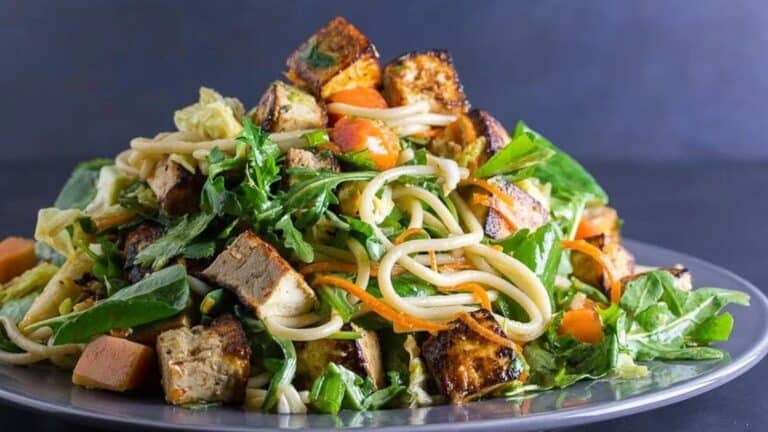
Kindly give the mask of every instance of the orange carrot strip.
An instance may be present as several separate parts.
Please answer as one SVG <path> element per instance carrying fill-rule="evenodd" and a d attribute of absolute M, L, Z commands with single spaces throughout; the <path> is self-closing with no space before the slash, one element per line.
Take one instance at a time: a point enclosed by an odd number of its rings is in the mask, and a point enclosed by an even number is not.
<path fill-rule="evenodd" d="M 393 323 L 399 329 L 410 331 L 437 331 L 446 330 L 450 327 L 445 324 L 436 323 L 417 318 L 395 310 L 385 303 L 378 299 L 348 280 L 333 276 L 319 276 L 313 281 L 313 285 L 328 285 L 335 286 L 344 290 L 358 298 L 374 312 Z"/>
<path fill-rule="evenodd" d="M 464 262 L 455 262 L 453 263 L 448 263 L 440 265 L 439 268 L 440 272 L 447 270 L 460 270 L 475 269 L 475 266 L 470 263 Z"/>
<path fill-rule="evenodd" d="M 511 207 L 515 206 L 514 200 L 497 186 L 485 180 L 474 178 L 468 178 L 460 182 L 460 185 L 473 185 L 481 188 L 491 193 L 495 197 Z"/>
<path fill-rule="evenodd" d="M 490 198 L 491 197 L 478 193 L 472 194 L 471 203 L 481 205 L 495 210 L 502 218 L 511 230 L 515 231 L 517 228 L 516 222 L 512 220 L 504 209 L 499 208 L 499 205 L 494 203 Z"/>
<path fill-rule="evenodd" d="M 517 352 L 519 348 L 515 342 L 492 331 L 483 326 L 474 319 L 470 314 L 465 312 L 458 315 L 458 319 L 465 323 L 472 330 L 484 338 L 494 343 L 514 350 Z"/>
<path fill-rule="evenodd" d="M 398 235 L 394 241 L 394 244 L 399 244 L 403 242 L 407 239 L 415 235 L 422 234 L 429 234 L 422 228 L 408 228 Z"/>
<path fill-rule="evenodd" d="M 580 341 L 586 343 L 594 344 L 599 342 L 603 337 L 602 325 L 598 313 L 591 309 L 578 309 L 566 311 L 558 328 L 558 333 L 562 335 L 567 334 Z"/>
<path fill-rule="evenodd" d="M 439 287 L 438 289 L 443 292 L 471 292 L 475 298 L 481 305 L 484 309 L 491 310 L 491 303 L 488 295 L 485 289 L 480 285 L 476 283 L 465 283 L 456 286 L 450 287 Z"/>
<path fill-rule="evenodd" d="M 621 291 L 622 287 L 621 282 L 615 275 L 615 271 L 613 265 L 608 257 L 597 247 L 583 240 L 562 240 L 562 248 L 574 250 L 585 254 L 596 260 L 603 268 L 610 287 L 610 294 L 611 302 L 615 304 L 619 303 L 621 296 Z"/>

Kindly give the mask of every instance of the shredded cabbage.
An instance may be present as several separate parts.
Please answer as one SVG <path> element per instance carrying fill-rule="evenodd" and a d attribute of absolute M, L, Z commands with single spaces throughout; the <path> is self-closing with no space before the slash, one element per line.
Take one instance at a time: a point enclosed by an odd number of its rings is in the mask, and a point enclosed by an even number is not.
<path fill-rule="evenodd" d="M 115 165 L 101 167 L 96 187 L 96 195 L 93 200 L 85 209 L 85 213 L 89 215 L 100 215 L 106 213 L 111 213 L 115 211 L 111 207 L 117 204 L 121 191 L 133 182 L 131 179 L 122 175 Z"/>
<path fill-rule="evenodd" d="M 39 209 L 37 223 L 34 235 L 35 239 L 47 245 L 65 257 L 70 257 L 76 252 L 75 242 L 81 239 L 85 240 L 85 233 L 77 226 L 69 232 L 67 228 L 76 224 L 80 218 L 84 217 L 84 213 L 77 209 L 69 209 L 65 210 L 54 208 Z"/>
<path fill-rule="evenodd" d="M 174 119 L 177 130 L 187 132 L 196 132 L 207 139 L 218 139 L 235 138 L 243 129 L 241 122 L 245 112 L 242 102 L 235 98 L 226 98 L 214 90 L 202 86 L 199 91 L 200 96 L 198 102 L 175 112 Z"/>
<path fill-rule="evenodd" d="M 427 375 L 425 369 L 424 364 L 420 357 L 420 350 L 413 336 L 409 334 L 404 343 L 404 348 L 409 355 L 409 381 L 407 389 L 409 397 L 409 407 L 414 408 L 412 407 L 428 406 L 433 404 L 433 400 L 426 390 Z"/>

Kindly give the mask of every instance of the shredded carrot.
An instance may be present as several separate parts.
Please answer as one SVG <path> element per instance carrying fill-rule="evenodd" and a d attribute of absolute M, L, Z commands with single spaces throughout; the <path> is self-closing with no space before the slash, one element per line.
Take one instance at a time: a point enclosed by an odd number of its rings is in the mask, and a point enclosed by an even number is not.
<path fill-rule="evenodd" d="M 448 287 L 439 287 L 438 289 L 443 292 L 471 292 L 475 298 L 481 305 L 484 309 L 491 310 L 491 303 L 488 295 L 485 289 L 480 285 L 476 283 L 465 283 L 456 286 Z"/>
<path fill-rule="evenodd" d="M 320 272 L 334 272 L 353 273 L 357 273 L 357 265 L 346 263 L 337 263 L 324 261 L 322 262 L 316 262 L 305 266 L 300 269 L 300 274 L 305 275 Z"/>
<path fill-rule="evenodd" d="M 512 231 L 517 231 L 517 224 L 514 220 L 510 218 L 506 211 L 497 204 L 493 202 L 489 196 L 482 194 L 478 193 L 474 193 L 472 196 L 471 201 L 473 204 L 477 204 L 494 210 L 501 216 L 504 221 Z"/>
<path fill-rule="evenodd" d="M 478 323 L 470 314 L 465 312 L 458 315 L 458 319 L 465 323 L 472 330 L 484 338 L 494 343 L 514 350 L 517 352 L 519 348 L 515 342 L 494 332 Z"/>
<path fill-rule="evenodd" d="M 422 234 L 429 235 L 423 228 L 408 228 L 398 235 L 395 240 L 393 244 L 400 244 L 409 238 L 415 235 Z M 436 254 L 434 250 L 430 250 L 428 253 L 431 267 L 434 272 L 438 271 L 437 259 Z"/>
<path fill-rule="evenodd" d="M 393 323 L 396 329 L 411 331 L 436 331 L 447 330 L 449 327 L 445 324 L 436 323 L 417 318 L 395 310 L 383 302 L 348 280 L 333 276 L 319 276 L 313 282 L 314 285 L 331 285 L 345 290 L 349 293 L 358 298 L 374 312 Z"/>
<path fill-rule="evenodd" d="M 583 240 L 562 240 L 562 248 L 574 250 L 585 254 L 596 260 L 602 266 L 610 288 L 610 294 L 611 302 L 615 304 L 619 303 L 621 296 L 622 283 L 615 275 L 615 271 L 613 265 L 608 256 L 595 246 Z"/>
<path fill-rule="evenodd" d="M 514 200 L 497 186 L 485 180 L 474 178 L 468 178 L 460 182 L 460 185 L 473 185 L 481 188 L 491 193 L 495 197 L 511 207 L 515 206 Z"/>
<path fill-rule="evenodd" d="M 408 228 L 398 235 L 395 239 L 393 244 L 400 244 L 409 238 L 415 235 L 422 234 L 429 235 L 423 228 Z"/>
<path fill-rule="evenodd" d="M 475 269 L 475 266 L 470 263 L 466 262 L 455 262 L 443 264 L 439 266 L 439 271 L 452 270 L 462 270 Z"/>

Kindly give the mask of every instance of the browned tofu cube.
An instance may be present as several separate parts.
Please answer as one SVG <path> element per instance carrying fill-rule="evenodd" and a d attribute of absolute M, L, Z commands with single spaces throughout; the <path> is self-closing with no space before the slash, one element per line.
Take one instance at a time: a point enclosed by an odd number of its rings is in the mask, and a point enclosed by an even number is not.
<path fill-rule="evenodd" d="M 166 158 L 157 163 L 153 173 L 146 181 L 157 197 L 162 210 L 169 216 L 176 217 L 195 211 L 199 208 L 200 193 L 206 177 L 196 173 L 192 173 L 177 163 Z"/>
<path fill-rule="evenodd" d="M 238 321 L 228 314 L 215 319 L 209 327 L 180 328 L 163 332 L 157 340 L 157 349 L 166 401 L 174 405 L 213 402 L 239 402 L 243 400 L 250 371 L 250 349 L 244 332 Z"/>
<path fill-rule="evenodd" d="M 142 279 L 152 269 L 141 266 L 134 263 L 136 257 L 140 252 L 163 236 L 164 230 L 160 225 L 150 222 L 145 222 L 128 231 L 124 239 L 123 256 L 125 261 L 124 264 L 124 270 L 127 274 L 127 278 L 131 283 L 135 283 Z"/>
<path fill-rule="evenodd" d="M 450 54 L 444 50 L 429 50 L 422 52 L 410 52 L 393 60 L 384 68 L 383 83 L 383 95 L 390 106 L 403 106 L 426 100 L 430 105 L 432 112 L 441 113 L 458 114 L 465 113 L 469 108 L 469 103 L 464 95 L 463 88 L 453 64 Z"/>
<path fill-rule="evenodd" d="M 325 99 L 333 93 L 358 87 L 375 87 L 380 83 L 381 73 L 376 47 L 357 28 L 342 17 L 335 17 L 315 34 L 302 44 L 287 60 L 287 76 L 294 84 L 309 91 L 321 99 Z"/>
<path fill-rule="evenodd" d="M 325 128 L 327 121 L 327 117 L 324 107 L 311 95 L 292 85 L 279 81 L 274 81 L 268 88 L 261 98 L 258 105 L 251 115 L 251 119 L 264 130 L 270 132 L 281 132 L 308 129 Z"/>
<path fill-rule="evenodd" d="M 675 287 L 683 291 L 691 291 L 693 287 L 693 282 L 691 273 L 686 268 L 681 265 L 676 265 L 672 267 L 655 269 L 650 271 L 665 271 L 672 275 L 675 280 Z M 637 273 L 622 278 L 622 283 L 626 284 L 640 276 L 647 274 L 648 271 Z"/>
<path fill-rule="evenodd" d="M 179 314 L 173 317 L 150 323 L 134 328 L 128 336 L 128 339 L 146 345 L 155 346 L 159 335 L 166 331 L 183 327 L 190 328 L 197 321 L 198 315 L 198 310 L 197 305 L 190 301 L 190 305 L 183 311 Z"/>
<path fill-rule="evenodd" d="M 279 255 L 275 248 L 247 230 L 241 234 L 226 250 L 219 254 L 212 264 L 202 272 L 202 276 L 219 286 L 229 289 L 238 296 L 241 302 L 250 307 L 260 319 L 269 316 L 294 316 L 311 311 L 315 306 L 317 299 L 314 292 L 299 273 L 294 270 L 288 262 Z"/>
<path fill-rule="evenodd" d="M 383 384 L 384 377 L 379 340 L 374 331 L 366 330 L 352 324 L 351 329 L 360 333 L 363 337 L 353 340 L 322 339 L 303 343 L 297 348 L 297 373 L 299 377 L 308 388 L 315 379 L 323 373 L 327 364 L 331 362 L 341 365 L 363 377 L 370 377 L 376 389 Z"/>
<path fill-rule="evenodd" d="M 594 227 L 603 231 L 608 237 L 608 241 L 615 242 L 620 242 L 620 232 L 621 224 L 616 210 L 608 206 L 586 207 L 582 216 L 582 222 L 586 222 L 586 226 Z M 583 236 L 580 229 L 579 233 L 581 237 L 589 236 L 589 233 Z"/>
<path fill-rule="evenodd" d="M 483 337 L 471 329 L 462 320 L 456 320 L 450 323 L 450 329 L 441 331 L 429 337 L 422 345 L 422 353 L 429 370 L 436 381 L 440 390 L 452 403 L 457 404 L 482 396 L 494 390 L 505 383 L 518 379 L 523 371 L 522 365 L 513 349 L 495 343 Z M 508 338 L 491 313 L 483 309 L 471 313 L 472 317 L 484 327 L 503 338 Z"/>
<path fill-rule="evenodd" d="M 510 205 L 501 199 L 488 193 L 483 190 L 473 189 L 472 203 L 482 204 L 474 208 L 475 212 L 484 222 L 484 229 L 487 236 L 497 240 L 505 238 L 522 229 L 534 230 L 547 223 L 549 215 L 545 207 L 536 199 L 511 182 L 501 177 L 494 177 L 488 181 L 495 185 L 510 198 L 514 205 Z"/>
<path fill-rule="evenodd" d="M 606 254 L 613 265 L 615 272 L 615 277 L 621 279 L 634 274 L 634 257 L 619 243 L 604 234 L 597 235 L 583 239 L 598 248 Z M 602 267 L 599 262 L 587 255 L 577 251 L 573 251 L 570 258 L 574 276 L 580 280 L 595 287 L 602 288 L 606 293 L 610 292 L 610 287 Z"/>
<path fill-rule="evenodd" d="M 100 389 L 118 392 L 124 392 L 141 388 L 154 365 L 155 360 L 154 351 L 150 348 L 144 345 L 124 339 L 105 335 L 99 337 L 88 344 L 79 359 L 73 373 L 72 380 L 73 384 L 95 389 Z"/>
<path fill-rule="evenodd" d="M 453 159 L 462 166 L 474 171 L 491 157 L 508 144 L 510 138 L 503 125 L 486 111 L 474 109 L 468 114 L 462 114 L 456 121 L 449 125 L 430 141 L 428 145 L 430 151 L 436 155 Z"/>
<path fill-rule="evenodd" d="M 295 168 L 301 168 L 313 171 L 327 170 L 337 172 L 340 170 L 339 163 L 333 154 L 327 151 L 316 153 L 302 149 L 292 148 L 287 152 L 286 159 L 286 166 L 288 169 Z M 289 175 L 288 180 L 289 186 L 297 182 L 298 178 L 293 175 Z"/>

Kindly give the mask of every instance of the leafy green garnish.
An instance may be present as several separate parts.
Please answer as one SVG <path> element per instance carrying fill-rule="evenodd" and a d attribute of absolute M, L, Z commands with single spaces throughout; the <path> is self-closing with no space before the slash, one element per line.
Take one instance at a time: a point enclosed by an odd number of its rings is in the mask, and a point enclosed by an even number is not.
<path fill-rule="evenodd" d="M 123 273 L 124 261 L 121 252 L 114 243 L 104 238 L 98 240 L 100 247 L 100 254 L 95 252 L 84 243 L 80 243 L 80 249 L 92 259 L 94 263 L 91 272 L 94 276 L 104 283 L 109 297 L 128 284 L 123 278 Z"/>
<path fill-rule="evenodd" d="M 279 396 L 279 388 L 283 385 L 288 384 L 292 382 L 296 371 L 297 359 L 295 348 L 292 341 L 279 338 L 273 338 L 273 341 L 279 346 L 283 356 L 280 367 L 274 374 L 270 381 L 267 394 L 262 406 L 263 410 L 269 412 L 276 408 Z"/>
<path fill-rule="evenodd" d="M 522 133 L 517 135 L 501 150 L 495 154 L 486 162 L 475 171 L 474 176 L 482 178 L 511 173 L 544 162 L 555 154 L 555 150 L 544 145 L 541 140 L 532 139 L 528 134 Z"/>
<path fill-rule="evenodd" d="M 126 329 L 170 317 L 179 313 L 186 308 L 189 300 L 189 289 L 186 270 L 182 265 L 175 265 L 151 274 L 137 283 L 119 291 L 112 296 L 96 303 L 92 307 L 82 311 L 60 316 L 33 324 L 30 330 L 48 326 L 54 329 L 53 345 L 88 342 L 91 337 L 117 328 Z"/>
<path fill-rule="evenodd" d="M 70 177 L 60 192 L 53 206 L 60 209 L 85 209 L 89 203 L 93 200 L 96 195 L 96 185 L 98 181 L 100 171 L 102 167 L 115 164 L 113 160 L 105 159 L 95 159 L 77 164 Z"/>
<path fill-rule="evenodd" d="M 323 373 L 313 383 L 310 394 L 310 405 L 319 412 L 331 414 L 336 414 L 343 408 L 359 411 L 374 410 L 379 409 L 392 401 L 406 389 L 399 380 L 399 374 L 395 373 L 389 374 L 390 385 L 377 391 L 373 391 L 373 384 L 369 378 L 364 379 L 343 366 L 332 363 L 328 363 Z"/>
<path fill-rule="evenodd" d="M 135 182 L 121 191 L 118 200 L 119 206 L 133 210 L 138 214 L 144 217 L 153 217 L 159 212 L 159 204 L 155 194 L 145 182 Z"/>
<path fill-rule="evenodd" d="M 300 59 L 311 68 L 316 69 L 324 69 L 336 65 L 336 59 L 332 56 L 321 51 L 318 47 L 317 42 L 313 40 L 309 42 L 307 46 L 299 55 Z"/>
<path fill-rule="evenodd" d="M 186 248 L 205 230 L 213 219 L 214 215 L 209 213 L 202 212 L 194 215 L 185 215 L 170 228 L 165 235 L 141 251 L 137 255 L 134 261 L 137 264 L 144 266 L 150 266 L 154 270 L 158 270 L 166 266 L 171 259 L 184 253 Z"/>

